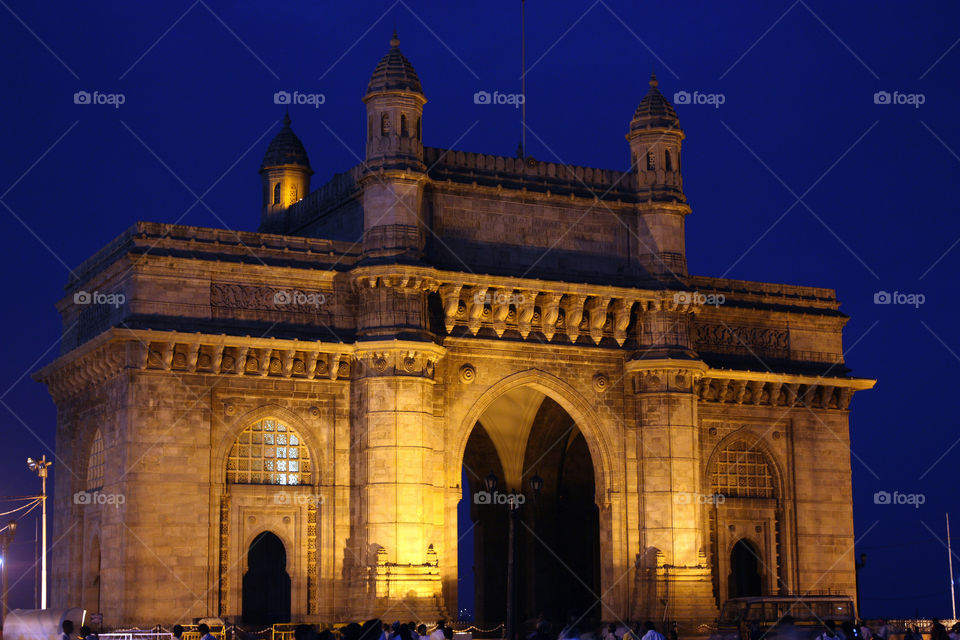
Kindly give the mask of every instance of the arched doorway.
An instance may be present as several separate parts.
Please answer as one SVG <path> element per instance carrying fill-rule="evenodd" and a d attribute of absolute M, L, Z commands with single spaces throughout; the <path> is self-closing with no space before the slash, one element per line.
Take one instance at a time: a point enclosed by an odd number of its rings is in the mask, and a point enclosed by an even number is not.
<path fill-rule="evenodd" d="M 762 587 L 759 555 L 757 549 L 745 537 L 737 541 L 732 550 L 730 560 L 731 573 L 728 581 L 730 598 L 738 597 L 757 596 L 762 595 Z"/>
<path fill-rule="evenodd" d="M 276 535 L 270 532 L 263 532 L 254 538 L 247 553 L 248 565 L 247 572 L 243 575 L 242 594 L 242 617 L 245 624 L 263 626 L 290 621 L 290 605 L 291 585 L 290 578 L 286 570 L 286 551 L 282 542 Z"/>
<path fill-rule="evenodd" d="M 508 546 L 510 514 L 504 495 L 516 489 L 526 496 L 515 518 L 515 576 L 518 631 L 529 631 L 537 615 L 543 614 L 559 628 L 571 613 L 582 618 L 580 624 L 585 627 L 600 623 L 600 553 L 599 514 L 595 502 L 595 465 L 583 433 L 564 407 L 534 387 L 522 386 L 506 391 L 489 405 L 472 429 L 463 454 L 464 498 L 469 504 L 469 518 L 460 517 L 459 538 L 466 540 L 473 538 L 472 559 L 459 565 L 460 593 L 475 596 L 474 619 L 483 627 L 495 626 L 506 619 Z M 496 495 L 490 495 L 485 482 L 490 473 L 497 477 Z M 535 501 L 530 482 L 535 476 L 543 482 Z M 468 601 L 459 608 L 469 609 Z"/>

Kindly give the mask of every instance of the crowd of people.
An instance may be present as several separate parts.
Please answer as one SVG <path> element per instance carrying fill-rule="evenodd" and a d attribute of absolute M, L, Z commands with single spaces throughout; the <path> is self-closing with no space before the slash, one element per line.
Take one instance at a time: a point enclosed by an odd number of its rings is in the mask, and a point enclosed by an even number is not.
<path fill-rule="evenodd" d="M 312 625 L 302 624 L 296 626 L 293 635 L 295 640 L 452 640 L 455 632 L 446 620 L 440 620 L 429 631 L 425 624 L 412 621 L 404 623 L 398 621 L 388 624 L 378 619 L 372 619 L 362 623 L 349 623 L 335 630 L 327 629 L 317 631 Z M 960 621 L 948 630 L 939 619 L 933 619 L 929 629 L 922 631 L 917 627 L 896 628 L 883 618 L 873 630 L 865 621 L 838 623 L 834 621 L 824 622 L 822 631 L 814 640 L 927 640 L 924 635 L 929 635 L 929 640 L 960 640 Z M 580 620 L 574 617 L 559 631 L 555 631 L 550 621 L 540 615 L 533 630 L 525 640 L 667 640 L 667 636 L 660 632 L 652 621 L 627 625 L 610 623 L 597 632 L 581 627 Z M 757 640 L 796 640 L 812 636 L 798 629 L 790 616 L 785 616 L 774 629 L 741 629 L 741 637 Z M 74 622 L 65 619 L 59 640 L 74 640 Z M 88 626 L 81 626 L 77 635 L 80 640 L 100 640 Z M 197 628 L 202 640 L 218 640 L 206 624 L 200 623 Z M 185 628 L 178 624 L 172 628 L 173 640 L 182 640 Z M 670 640 L 679 640 L 675 623 L 664 628 Z M 244 632 L 237 630 L 238 640 L 246 640 Z"/>

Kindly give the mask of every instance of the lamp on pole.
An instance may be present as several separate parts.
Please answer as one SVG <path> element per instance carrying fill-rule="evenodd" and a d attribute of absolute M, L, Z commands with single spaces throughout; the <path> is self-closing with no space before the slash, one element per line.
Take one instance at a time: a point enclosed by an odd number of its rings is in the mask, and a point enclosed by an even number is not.
<path fill-rule="evenodd" d="M 507 608 L 505 625 L 506 629 L 506 640 L 514 640 L 516 628 L 516 523 L 519 517 L 522 493 L 515 490 L 509 494 L 507 502 L 509 510 L 508 556 L 507 579 Z M 484 479 L 487 489 L 491 496 L 491 502 L 499 480 L 495 474 L 491 473 Z M 530 481 L 530 486 L 533 492 L 535 502 L 543 486 L 543 480 L 536 474 Z"/>
<path fill-rule="evenodd" d="M 52 461 L 47 461 L 44 454 L 40 460 L 36 460 L 32 458 L 27 458 L 27 465 L 30 470 L 35 472 L 40 477 L 42 484 L 41 504 L 42 508 L 41 581 L 41 609 L 47 609 L 47 529 L 46 480 L 48 476 L 48 468 L 52 465 Z"/>
<path fill-rule="evenodd" d="M 0 602 L 0 627 L 7 616 L 8 608 L 7 604 L 8 586 L 7 572 L 8 558 L 8 550 L 13 541 L 16 530 L 17 524 L 15 520 L 11 520 L 5 528 L 0 531 L 0 554 L 2 554 L 2 565 L 0 565 L 0 577 L 2 592 Z"/>
<path fill-rule="evenodd" d="M 861 618 L 860 613 L 860 571 L 865 565 L 867 554 L 862 552 L 858 561 L 855 560 L 855 579 L 856 601 L 856 616 L 859 620 Z"/>

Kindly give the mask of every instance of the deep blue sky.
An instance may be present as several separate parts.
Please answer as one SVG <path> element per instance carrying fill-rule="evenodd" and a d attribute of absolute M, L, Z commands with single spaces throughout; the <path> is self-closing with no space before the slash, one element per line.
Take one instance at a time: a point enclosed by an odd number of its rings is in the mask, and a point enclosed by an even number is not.
<path fill-rule="evenodd" d="M 956 477 L 956 382 L 960 367 L 956 283 L 960 254 L 955 186 L 960 175 L 957 79 L 960 57 L 960 5 L 954 2 L 837 3 L 820 0 L 746 3 L 528 0 L 528 152 L 543 160 L 618 169 L 628 166 L 626 127 L 654 69 L 668 98 L 679 90 L 724 94 L 723 106 L 682 105 L 677 108 L 686 136 L 683 161 L 686 192 L 694 210 L 686 229 L 691 273 L 836 288 L 850 321 L 844 335 L 853 374 L 880 379 L 875 390 L 855 395 L 851 425 L 857 550 L 869 555 L 862 577 L 865 615 L 950 615 L 948 584 L 943 514 L 952 508 L 960 535 Z M 259 221 L 259 161 L 284 112 L 272 102 L 277 90 L 324 93 L 325 105 L 290 109 L 296 131 L 308 149 L 318 185 L 363 155 L 363 91 L 396 23 L 403 50 L 417 68 L 427 96 L 423 129 L 427 145 L 513 155 L 521 132 L 516 109 L 472 103 L 478 90 L 519 92 L 519 1 L 433 2 L 374 0 L 363 2 L 36 2 L 4 0 L 0 12 L 2 130 L 0 221 L 6 271 L 0 326 L 7 337 L 0 366 L 0 495 L 37 491 L 24 457 L 52 452 L 55 411 L 45 389 L 26 375 L 53 357 L 61 328 L 55 305 L 69 270 L 139 219 L 254 231 Z M 874 505 L 873 494 L 881 490 L 925 494 L 922 507 Z M 874 305 L 878 290 L 925 294 L 922 307 Z M 72 103 L 78 90 L 125 94 L 121 108 Z M 876 91 L 924 94 L 923 106 L 873 104 Z M 33 525 L 17 546 L 12 582 L 30 565 Z M 11 605 L 30 605 L 32 579 L 16 585 Z"/>

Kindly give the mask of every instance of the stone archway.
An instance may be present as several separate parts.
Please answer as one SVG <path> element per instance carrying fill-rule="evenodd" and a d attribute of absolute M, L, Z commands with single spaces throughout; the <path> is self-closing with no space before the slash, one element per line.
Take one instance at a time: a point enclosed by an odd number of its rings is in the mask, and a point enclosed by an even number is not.
<path fill-rule="evenodd" d="M 606 494 L 597 483 L 610 476 L 604 466 L 604 440 L 589 408 L 566 384 L 541 372 L 530 372 L 506 379 L 487 391 L 468 414 L 477 416 L 459 448 L 465 478 L 462 499 L 469 503 L 469 522 L 463 522 L 465 510 L 461 509 L 460 534 L 470 530 L 474 552 L 471 566 L 460 567 L 459 580 L 474 582 L 477 621 L 490 627 L 503 621 L 506 607 L 506 567 L 509 509 L 493 496 L 477 499 L 486 492 L 485 478 L 490 472 L 498 477 L 498 493 L 521 489 L 529 499 L 520 509 L 515 524 L 516 549 L 517 619 L 522 624 L 543 613 L 559 624 L 572 611 L 591 623 L 599 621 L 603 569 L 609 568 L 611 553 L 602 560 L 599 551 L 604 522 L 609 516 L 609 508 L 596 502 Z M 543 489 L 535 505 L 529 483 L 535 475 L 543 480 Z"/>

